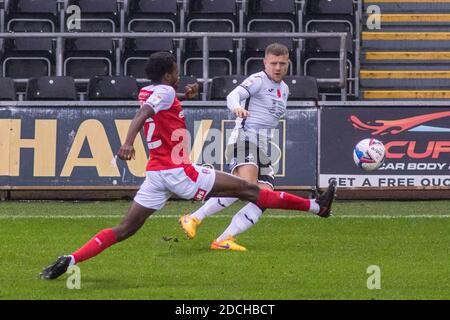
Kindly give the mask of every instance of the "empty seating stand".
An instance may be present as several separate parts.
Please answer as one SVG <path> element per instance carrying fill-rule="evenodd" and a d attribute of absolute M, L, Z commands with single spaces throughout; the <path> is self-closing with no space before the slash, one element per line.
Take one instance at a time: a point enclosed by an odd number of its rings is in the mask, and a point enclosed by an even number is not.
<path fill-rule="evenodd" d="M 13 79 L 9 78 L 0 77 L 0 101 L 3 100 L 16 100 L 16 94 Z"/>
<path fill-rule="evenodd" d="M 202 32 L 233 32 L 237 30 L 237 10 L 235 0 L 194 0 L 189 2 L 189 7 L 187 19 L 187 31 Z M 209 62 L 210 74 L 219 76 L 222 75 L 230 75 L 235 71 L 234 68 L 236 61 L 234 53 L 235 45 L 232 38 L 209 38 L 208 41 Z M 184 74 L 193 76 L 199 78 L 203 78 L 203 65 L 202 60 L 203 38 L 187 39 L 184 55 Z"/>
<path fill-rule="evenodd" d="M 347 93 L 353 95 L 355 86 L 354 82 L 355 78 L 354 72 L 357 58 L 354 54 L 355 52 L 355 39 L 357 36 L 355 30 L 355 6 L 353 0 L 315 0 L 313 1 L 307 1 L 305 19 L 305 32 L 320 32 L 347 33 L 347 60 L 346 64 L 347 72 Z M 307 39 L 304 43 L 304 56 L 303 73 L 307 75 L 322 79 L 333 78 L 339 78 L 339 72 L 340 38 L 316 38 L 314 39 Z M 320 92 L 326 97 L 330 98 L 342 96 L 342 91 L 336 83 L 322 83 L 319 83 Z"/>
<path fill-rule="evenodd" d="M 278 1 L 264 0 L 256 1 L 254 0 L 249 2 L 247 16 L 246 28 L 247 32 L 271 32 L 290 33 L 297 31 L 296 22 L 296 8 L 294 0 Z M 263 37 L 261 38 L 248 38 L 245 42 L 244 67 L 244 74 L 249 75 L 259 71 L 263 68 L 262 62 L 265 48 L 270 44 L 276 42 L 286 45 L 290 52 L 291 61 L 296 61 L 296 55 L 293 53 L 296 46 L 291 38 L 285 38 Z M 289 73 L 292 74 L 294 66 L 290 65 Z"/>
<path fill-rule="evenodd" d="M 54 61 L 53 52 L 54 46 L 52 40 L 43 38 L 37 39 L 25 38 L 19 38 L 15 39 L 10 39 L 5 41 L 5 53 L 2 60 L 3 75 L 18 79 L 25 79 L 31 76 L 43 76 L 51 74 Z M 9 5 L 6 9 L 6 14 L 5 31 L 19 33 L 26 32 L 55 32 L 59 26 L 57 0 L 17 0 L 13 1 L 9 1 Z"/>
<path fill-rule="evenodd" d="M 88 86 L 88 100 L 137 100 L 139 91 L 137 83 L 135 78 L 131 77 L 105 76 L 100 77 L 95 77 L 90 80 Z"/>
<path fill-rule="evenodd" d="M 286 76 L 283 81 L 288 85 L 289 89 L 289 100 L 292 101 L 296 100 L 299 101 L 318 101 L 319 97 L 319 88 L 317 83 L 316 78 L 307 76 Z"/>
<path fill-rule="evenodd" d="M 129 32 L 174 32 L 179 31 L 179 16 L 177 0 L 130 0 L 126 29 Z M 124 74 L 128 76 L 132 76 L 138 79 L 145 79 L 145 74 L 144 70 L 146 62 L 151 53 L 158 51 L 169 51 L 175 54 L 175 45 L 173 39 L 169 38 L 152 38 L 150 33 L 148 38 L 130 39 L 126 40 L 125 53 L 123 57 L 124 70 Z"/>
<path fill-rule="evenodd" d="M 228 94 L 236 87 L 245 80 L 246 76 L 223 76 L 219 77 L 214 77 L 211 84 L 210 91 L 210 95 L 209 100 L 225 100 Z"/>
<path fill-rule="evenodd" d="M 93 38 L 74 38 L 66 40 L 64 66 L 63 70 L 64 75 L 73 77 L 77 79 L 88 79 L 97 75 L 112 75 L 114 68 L 115 51 L 116 47 L 114 41 L 111 39 L 91 37 Z M 115 32 L 118 27 L 118 9 L 116 0 L 70 0 L 68 4 L 79 6 L 81 11 L 81 29 L 66 30 L 72 32 Z"/>
<path fill-rule="evenodd" d="M 378 5 L 381 10 L 381 30 L 365 28 L 362 34 L 362 46 L 360 80 L 363 99 L 385 99 L 389 100 L 398 99 L 415 99 L 446 100 L 450 99 L 450 28 L 450 1 L 416 1 L 389 3 L 384 1 L 366 0 L 364 4 L 364 13 L 369 5 Z M 364 19 L 368 18 L 367 14 Z"/>
<path fill-rule="evenodd" d="M 72 77 L 39 77 L 37 78 L 30 78 L 27 84 L 26 93 L 26 100 L 76 100 L 76 94 L 75 83 Z"/>

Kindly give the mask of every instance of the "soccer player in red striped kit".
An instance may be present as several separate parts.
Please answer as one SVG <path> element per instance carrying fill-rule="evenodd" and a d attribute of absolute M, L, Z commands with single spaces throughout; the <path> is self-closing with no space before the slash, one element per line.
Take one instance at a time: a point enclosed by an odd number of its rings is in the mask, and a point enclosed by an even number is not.
<path fill-rule="evenodd" d="M 70 266 L 92 258 L 116 243 L 124 240 L 135 234 L 155 211 L 162 209 L 169 198 L 174 194 L 185 199 L 203 200 L 210 197 L 232 197 L 251 202 L 264 209 L 272 208 L 303 211 L 309 211 L 313 204 L 319 204 L 320 210 L 317 215 L 323 217 L 330 217 L 332 204 L 337 186 L 332 182 L 327 190 L 316 200 L 305 199 L 288 193 L 260 189 L 257 185 L 232 175 L 190 163 L 187 151 L 187 131 L 181 104 L 174 90 L 179 80 L 179 75 L 175 57 L 167 52 L 157 52 L 150 56 L 146 70 L 148 77 L 153 83 L 141 91 L 141 106 L 130 125 L 125 142 L 118 151 L 118 157 L 123 160 L 131 160 L 135 153 L 133 142 L 143 126 L 150 154 L 146 170 L 146 177 L 123 220 L 115 227 L 103 229 L 81 247 L 70 254 L 61 256 L 39 274 L 42 279 L 54 279 L 65 273 Z M 189 85 L 186 89 L 186 97 L 189 98 L 196 94 L 197 88 Z"/>

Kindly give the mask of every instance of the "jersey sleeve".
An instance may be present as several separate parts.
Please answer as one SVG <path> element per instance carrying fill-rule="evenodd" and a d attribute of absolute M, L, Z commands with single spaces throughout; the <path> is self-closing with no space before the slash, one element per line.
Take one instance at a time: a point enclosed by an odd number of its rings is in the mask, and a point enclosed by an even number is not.
<path fill-rule="evenodd" d="M 290 92 L 289 86 L 286 84 L 285 85 L 286 91 L 286 95 L 285 100 L 286 104 L 287 104 Z"/>
<path fill-rule="evenodd" d="M 261 88 L 262 84 L 262 80 L 261 76 L 257 75 L 251 75 L 251 76 L 244 80 L 240 85 L 240 87 L 243 87 L 248 92 L 250 96 L 255 95 Z"/>
<path fill-rule="evenodd" d="M 143 105 L 147 105 L 153 108 L 155 112 L 155 114 L 162 110 L 166 110 L 170 109 L 173 104 L 176 95 L 174 89 L 168 86 L 162 87 L 155 87 L 153 92 L 148 98 Z"/>

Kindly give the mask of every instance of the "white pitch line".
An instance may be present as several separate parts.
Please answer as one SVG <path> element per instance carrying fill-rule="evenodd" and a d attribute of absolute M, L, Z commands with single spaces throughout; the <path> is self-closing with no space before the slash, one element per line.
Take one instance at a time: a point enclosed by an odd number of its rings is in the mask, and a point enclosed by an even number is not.
<path fill-rule="evenodd" d="M 91 219 L 114 218 L 122 218 L 124 215 L 0 215 L 0 219 Z M 446 219 L 450 218 L 449 214 L 444 214 L 442 215 L 336 215 L 331 217 L 331 219 L 429 219 L 431 218 Z M 298 215 L 263 215 L 264 218 L 285 219 L 305 219 L 313 218 L 318 219 L 318 217 L 311 215 L 300 214 Z M 149 219 L 177 219 L 180 217 L 173 215 L 160 215 L 156 214 Z M 207 218 L 231 218 L 231 215 L 214 215 Z"/>

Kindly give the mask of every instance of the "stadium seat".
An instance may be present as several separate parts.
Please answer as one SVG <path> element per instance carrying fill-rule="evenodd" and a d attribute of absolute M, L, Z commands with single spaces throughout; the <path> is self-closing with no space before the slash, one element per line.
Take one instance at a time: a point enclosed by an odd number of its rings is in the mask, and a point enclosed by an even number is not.
<path fill-rule="evenodd" d="M 9 78 L 0 77 L 0 100 L 16 100 L 16 94 L 13 79 Z"/>
<path fill-rule="evenodd" d="M 2 64 L 3 74 L 4 77 L 10 77 L 16 79 L 26 79 L 31 77 L 50 76 L 52 71 L 52 64 L 51 57 L 47 56 L 42 56 L 40 57 L 33 54 L 21 54 L 17 53 L 13 54 L 6 53 L 2 60 Z"/>
<path fill-rule="evenodd" d="M 187 32 L 235 32 L 235 25 L 229 20 L 200 19 L 194 19 L 189 21 L 187 28 Z M 219 52 L 232 53 L 234 49 L 233 38 L 208 38 L 208 48 L 210 52 Z M 192 39 L 187 39 L 187 51 L 196 51 L 200 52 L 203 48 L 203 38 L 198 38 L 194 39 L 190 38 Z"/>
<path fill-rule="evenodd" d="M 295 1 L 293 0 L 273 1 L 275 0 L 249 0 L 249 9 L 250 13 L 257 14 L 291 14 L 295 15 Z"/>
<path fill-rule="evenodd" d="M 318 84 L 317 83 L 316 78 L 307 76 L 286 76 L 283 80 L 289 87 L 289 100 L 310 100 L 317 101 L 319 98 Z"/>
<path fill-rule="evenodd" d="M 236 4 L 234 0 L 191 0 L 189 3 L 189 14 L 187 18 L 187 31 L 204 32 L 233 32 L 237 29 L 236 25 L 237 21 L 237 17 Z M 228 51 L 233 50 L 232 38 L 209 38 L 209 51 Z M 202 39 L 191 39 L 187 42 L 194 42 L 188 50 L 201 50 L 203 46 Z"/>
<path fill-rule="evenodd" d="M 58 8 L 58 0 L 9 0 L 7 3 L 8 6 L 6 10 L 5 23 L 5 30 L 17 32 L 53 32 L 59 29 Z M 31 48 L 36 44 L 40 51 L 43 45 L 46 51 L 45 47 L 52 47 L 48 44 L 51 39 L 28 39 L 29 41 L 21 39 L 17 39 L 17 46 L 25 49 L 35 50 Z"/>
<path fill-rule="evenodd" d="M 305 62 L 304 71 L 305 75 L 311 76 L 317 79 L 335 79 L 339 78 L 339 59 L 337 58 L 334 59 L 330 58 L 311 58 Z M 339 93 L 339 88 L 337 84 L 331 83 L 319 83 L 319 89 L 321 93 Z M 350 79 L 353 71 L 353 66 L 349 60 L 347 60 L 347 77 Z"/>
<path fill-rule="evenodd" d="M 267 46 L 275 42 L 286 45 L 290 53 L 290 57 L 291 61 L 295 61 L 295 56 L 294 52 L 295 47 L 292 39 L 288 38 L 263 37 L 259 38 L 248 38 L 245 42 L 244 65 L 244 74 L 248 75 L 260 71 L 263 66 L 262 62 L 265 50 Z M 247 32 L 271 32 L 290 33 L 295 31 L 295 24 L 290 20 L 282 20 L 252 19 L 247 26 Z M 291 74 L 293 68 L 290 66 L 289 74 Z"/>
<path fill-rule="evenodd" d="M 227 14 L 236 15 L 236 5 L 235 0 L 189 0 L 189 14 L 192 15 L 199 14 L 197 15 L 206 14 L 223 14 L 221 15 Z"/>
<path fill-rule="evenodd" d="M 65 50 L 65 57 L 63 71 L 64 75 L 79 79 L 89 79 L 95 76 L 101 76 L 112 75 L 113 69 L 113 63 L 115 47 L 113 40 L 106 38 L 74 38 L 66 40 Z M 82 32 L 115 32 L 116 28 L 114 22 L 110 19 L 101 19 L 81 18 L 81 28 Z"/>
<path fill-rule="evenodd" d="M 131 77 L 107 76 L 100 77 L 95 77 L 90 79 L 88 86 L 88 100 L 137 100 L 138 96 L 138 86 L 135 78 Z"/>
<path fill-rule="evenodd" d="M 306 23 L 305 32 L 322 32 L 343 33 L 347 33 L 347 53 L 354 53 L 353 31 L 353 27 L 351 23 L 347 21 L 331 21 L 311 20 Z M 312 38 L 306 39 L 306 43 L 305 46 L 306 52 L 309 52 L 315 55 L 322 53 L 334 53 L 338 54 L 340 50 L 340 39 L 335 37 L 336 38 Z"/>
<path fill-rule="evenodd" d="M 89 13 L 112 14 L 117 14 L 118 12 L 117 0 L 69 0 L 69 5 L 76 5 L 80 7 L 82 14 Z"/>
<path fill-rule="evenodd" d="M 131 76 L 135 78 L 140 82 L 147 78 L 145 70 L 147 63 L 150 54 L 154 52 L 144 51 L 135 51 L 127 49 L 124 56 L 124 76 Z M 164 51 L 168 51 L 173 52 L 172 50 L 161 50 Z M 172 48 L 166 48 L 171 49 Z"/>
<path fill-rule="evenodd" d="M 126 58 L 124 66 L 124 72 L 125 76 L 132 76 L 139 80 L 140 81 L 147 78 L 147 76 L 145 72 L 146 65 L 148 60 L 148 57 L 140 57 L 132 56 Z"/>
<path fill-rule="evenodd" d="M 197 83 L 197 79 L 195 77 L 189 76 L 180 76 L 180 80 L 177 87 L 176 92 L 179 93 L 184 93 L 185 91 L 185 86 L 189 84 L 193 84 Z M 199 93 L 197 97 L 193 97 L 195 98 L 192 100 L 197 100 L 200 98 L 200 94 L 202 91 L 202 85 L 203 84 L 199 83 Z"/>
<path fill-rule="evenodd" d="M 209 38 L 208 42 L 210 66 L 210 75 L 231 75 L 233 72 L 233 65 L 235 65 L 234 46 L 232 38 Z M 202 77 L 202 59 L 203 41 L 202 37 L 197 39 L 188 39 L 187 41 L 185 61 L 185 75 L 193 75 L 197 77 Z M 211 20 L 207 21 L 191 20 L 188 26 L 188 31 L 205 32 L 234 32 L 234 25 L 230 24 L 229 21 L 215 21 Z"/>
<path fill-rule="evenodd" d="M 26 100 L 76 100 L 76 94 L 75 83 L 72 77 L 40 77 L 38 78 L 30 78 L 27 85 L 26 92 Z"/>
<path fill-rule="evenodd" d="M 149 24 L 158 24 L 164 26 L 168 30 L 168 25 L 176 30 L 179 30 L 179 24 L 177 0 L 130 0 L 128 19 L 128 29 L 134 29 L 129 25 L 139 22 L 146 22 Z"/>
<path fill-rule="evenodd" d="M 9 11 L 13 14 L 50 14 L 56 17 L 57 13 L 57 0 L 10 0 L 9 3 Z"/>
<path fill-rule="evenodd" d="M 127 27 L 129 32 L 176 32 L 178 29 L 178 9 L 176 0 L 131 0 L 129 7 L 129 11 Z M 126 39 L 125 51 L 123 55 L 124 70 L 124 74 L 128 76 L 132 76 L 138 79 L 146 79 L 145 66 L 149 56 L 153 53 L 159 51 L 168 51 L 174 53 L 176 49 L 173 39 L 169 38 L 152 38 L 150 33 L 148 38 L 130 39 Z"/>
<path fill-rule="evenodd" d="M 118 26 L 119 19 L 118 0 L 68 0 L 68 5 L 77 5 L 80 9 L 82 19 L 105 19 L 113 21 Z"/>
<path fill-rule="evenodd" d="M 326 14 L 333 15 L 349 15 L 353 16 L 354 14 L 353 0 L 314 0 L 307 2 L 307 14 L 320 15 Z"/>
<path fill-rule="evenodd" d="M 231 76 L 213 77 L 210 88 L 210 95 L 209 100 L 225 100 L 228 94 L 237 86 L 245 80 L 246 76 L 235 76 Z"/>
<path fill-rule="evenodd" d="M 208 62 L 209 64 L 209 73 L 210 77 L 212 76 L 216 76 L 231 75 L 233 68 L 232 62 L 229 58 L 225 57 L 210 57 Z M 191 76 L 198 78 L 203 78 L 203 59 L 200 57 L 188 57 L 184 62 L 184 75 Z"/>
<path fill-rule="evenodd" d="M 54 22 L 48 19 L 32 19 L 14 18 L 9 20 L 6 27 L 6 31 L 9 32 L 19 33 L 24 32 L 43 32 L 50 33 L 55 32 L 55 26 Z M 53 40 L 49 38 L 19 38 L 10 40 L 9 49 L 17 51 L 53 51 Z"/>

